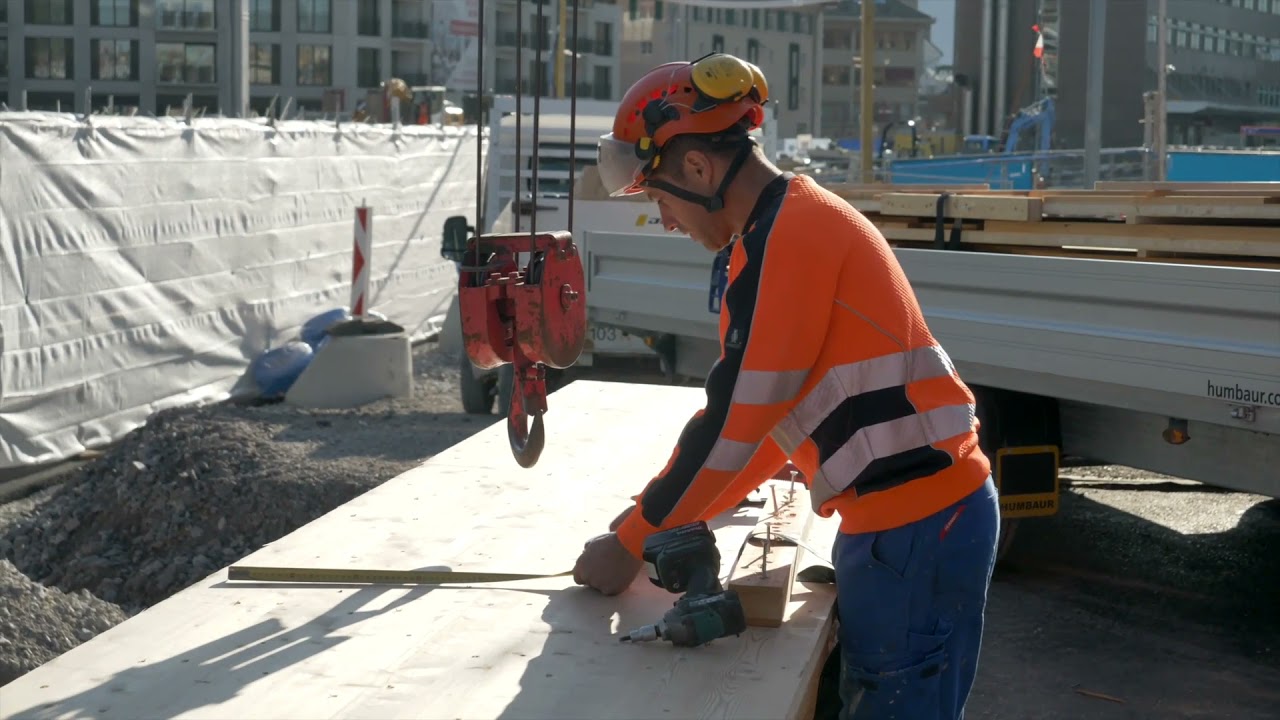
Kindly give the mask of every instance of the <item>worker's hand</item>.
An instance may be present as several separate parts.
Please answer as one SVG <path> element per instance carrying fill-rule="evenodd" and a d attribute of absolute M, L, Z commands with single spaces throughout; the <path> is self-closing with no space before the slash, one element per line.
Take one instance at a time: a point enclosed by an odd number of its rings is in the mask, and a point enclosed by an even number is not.
<path fill-rule="evenodd" d="M 611 532 L 594 538 L 586 543 L 583 551 L 574 567 L 573 576 L 576 583 L 593 588 L 606 595 L 616 595 L 624 591 L 632 583 L 643 564 L 642 560 L 634 556 L 623 546 L 616 533 Z"/>

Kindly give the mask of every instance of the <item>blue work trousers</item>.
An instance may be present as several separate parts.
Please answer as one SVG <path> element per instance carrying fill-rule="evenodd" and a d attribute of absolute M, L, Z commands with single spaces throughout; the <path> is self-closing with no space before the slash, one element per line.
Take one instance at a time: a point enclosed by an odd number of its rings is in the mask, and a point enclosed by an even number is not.
<path fill-rule="evenodd" d="M 954 505 L 914 523 L 887 531 L 838 535 L 833 552 L 838 595 L 842 720 L 960 720 L 975 676 L 980 651 L 988 589 L 993 571 L 999 528 L 999 512 L 996 487 L 990 477 L 982 487 Z"/>

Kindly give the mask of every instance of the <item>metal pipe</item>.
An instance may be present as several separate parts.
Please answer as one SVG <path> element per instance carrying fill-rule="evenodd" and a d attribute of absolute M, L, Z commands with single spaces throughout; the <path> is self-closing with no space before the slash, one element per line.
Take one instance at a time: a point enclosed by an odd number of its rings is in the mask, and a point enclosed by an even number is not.
<path fill-rule="evenodd" d="M 1157 11 L 1157 93 L 1155 115 L 1155 134 L 1154 143 L 1155 165 L 1155 181 L 1165 181 L 1167 170 L 1166 166 L 1167 156 L 1167 71 L 1168 67 L 1167 54 L 1168 27 L 1167 16 L 1167 0 L 1158 0 Z"/>
<path fill-rule="evenodd" d="M 576 189 L 576 120 L 578 85 L 578 64 L 579 0 L 573 0 L 572 35 L 572 54 L 570 74 L 570 146 L 569 153 L 570 181 L 567 214 L 567 230 L 572 236 L 574 224 L 574 213 Z"/>
<path fill-rule="evenodd" d="M 1085 146 L 1084 169 L 1084 189 L 1092 189 L 1099 178 L 1100 162 L 1104 78 L 1103 74 L 1106 30 L 1107 0 L 1090 0 L 1089 27 L 1089 39 L 1087 57 L 1084 142 Z"/>
<path fill-rule="evenodd" d="M 992 50 L 992 28 L 993 0 L 983 0 L 982 5 L 981 49 L 981 65 L 977 75 L 979 98 L 979 105 L 977 123 L 978 134 L 991 135 L 990 109 L 991 102 Z"/>
<path fill-rule="evenodd" d="M 999 137 L 1003 135 L 1009 111 L 1007 104 L 1007 91 L 1009 32 L 1009 21 L 1010 9 L 1008 0 L 998 0 L 997 11 L 996 62 L 994 67 L 996 75 L 994 84 L 993 133 Z"/>
<path fill-rule="evenodd" d="M 967 136 L 973 133 L 972 127 L 973 99 L 973 93 L 972 88 L 968 87 L 961 88 L 962 98 L 962 137 Z"/>
<path fill-rule="evenodd" d="M 232 43 L 230 102 L 230 115 L 247 119 L 249 106 L 250 28 L 250 13 L 249 0 L 236 0 L 232 4 L 232 33 L 234 39 Z"/>
<path fill-rule="evenodd" d="M 872 152 L 872 126 L 874 103 L 874 2 L 864 0 L 861 4 L 861 31 L 860 114 L 860 151 L 862 179 L 863 184 L 871 184 L 874 178 Z"/>

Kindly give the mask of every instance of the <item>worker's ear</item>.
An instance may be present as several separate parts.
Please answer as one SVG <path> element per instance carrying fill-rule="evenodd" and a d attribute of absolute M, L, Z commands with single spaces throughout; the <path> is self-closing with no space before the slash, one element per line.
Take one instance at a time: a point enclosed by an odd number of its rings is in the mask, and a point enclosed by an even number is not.
<path fill-rule="evenodd" d="M 713 184 L 712 177 L 713 166 L 710 158 L 707 154 L 697 150 L 689 150 L 684 155 L 683 161 L 684 177 L 690 182 L 698 186 L 709 186 Z"/>

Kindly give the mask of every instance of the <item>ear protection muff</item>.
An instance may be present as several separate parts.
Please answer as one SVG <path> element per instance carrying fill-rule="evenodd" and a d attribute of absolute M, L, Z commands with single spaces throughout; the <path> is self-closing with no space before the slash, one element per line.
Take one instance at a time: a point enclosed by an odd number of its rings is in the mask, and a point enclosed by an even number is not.
<path fill-rule="evenodd" d="M 693 106 L 693 112 L 700 112 L 712 109 L 722 103 L 736 101 L 752 93 L 756 86 L 757 77 L 763 82 L 763 75 L 752 65 L 734 56 L 722 53 L 711 53 L 693 62 L 691 70 L 691 80 L 698 97 Z"/>
<path fill-rule="evenodd" d="M 747 63 L 752 73 L 753 77 L 753 82 L 752 93 L 755 100 L 762 105 L 768 101 L 769 97 L 769 91 L 767 81 L 762 72 L 755 64 Z"/>

